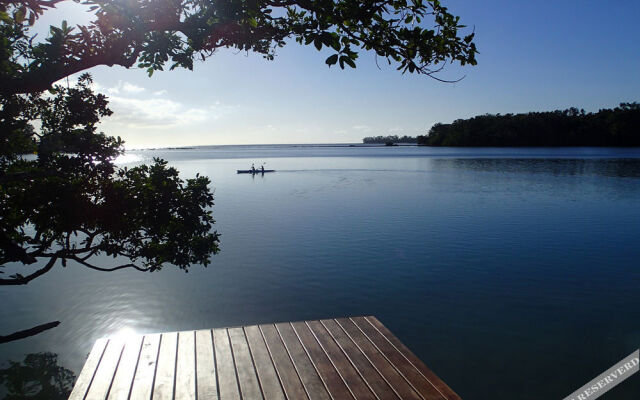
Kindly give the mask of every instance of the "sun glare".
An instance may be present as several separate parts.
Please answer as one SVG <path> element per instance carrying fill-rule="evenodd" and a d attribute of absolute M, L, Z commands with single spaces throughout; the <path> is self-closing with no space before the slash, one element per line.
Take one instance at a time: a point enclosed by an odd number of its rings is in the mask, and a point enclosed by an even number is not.
<path fill-rule="evenodd" d="M 129 153 L 125 153 L 117 157 L 114 161 L 115 164 L 127 164 L 140 162 L 144 159 L 142 157 L 136 154 Z"/>
<path fill-rule="evenodd" d="M 140 335 L 140 334 L 136 332 L 133 328 L 128 327 L 124 327 L 119 330 L 113 335 L 112 334 L 109 338 L 113 341 L 120 342 L 126 342 L 130 341 L 136 337 Z"/>

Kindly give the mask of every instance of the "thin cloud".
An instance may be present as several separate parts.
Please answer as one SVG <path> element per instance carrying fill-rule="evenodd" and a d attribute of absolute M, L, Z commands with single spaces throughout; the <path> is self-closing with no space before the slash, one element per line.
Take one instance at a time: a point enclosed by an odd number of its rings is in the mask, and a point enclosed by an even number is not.
<path fill-rule="evenodd" d="M 103 89 L 108 93 L 114 95 L 122 93 L 129 93 L 131 94 L 140 93 L 146 90 L 145 88 L 126 82 L 119 81 L 117 85 L 113 87 Z M 100 87 L 100 85 L 96 84 L 95 87 Z"/>
<path fill-rule="evenodd" d="M 145 88 L 126 82 L 122 85 L 122 90 L 127 93 L 139 93 L 145 91 Z"/>
<path fill-rule="evenodd" d="M 374 129 L 370 126 L 366 125 L 354 125 L 356 126 L 352 126 L 352 129 L 357 131 L 366 133 L 369 132 L 370 132 Z"/>
<path fill-rule="evenodd" d="M 121 96 L 109 96 L 109 106 L 115 113 L 105 121 L 106 124 L 129 128 L 162 130 L 198 124 L 219 119 L 231 113 L 236 108 L 223 105 L 218 102 L 212 105 L 203 107 L 190 107 L 171 99 L 154 97 L 141 99 Z"/>

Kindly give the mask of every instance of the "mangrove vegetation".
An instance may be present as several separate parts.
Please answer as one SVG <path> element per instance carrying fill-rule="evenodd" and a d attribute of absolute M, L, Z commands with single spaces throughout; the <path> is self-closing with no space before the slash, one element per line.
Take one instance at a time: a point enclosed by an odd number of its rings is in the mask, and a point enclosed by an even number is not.
<path fill-rule="evenodd" d="M 524 114 L 486 114 L 467 119 L 459 119 L 450 124 L 436 123 L 426 135 L 417 137 L 417 144 L 431 146 L 590 146 L 640 146 L 640 103 L 622 103 L 614 109 L 602 109 L 594 113 L 587 113 L 576 108 L 546 112 L 531 112 Z"/>

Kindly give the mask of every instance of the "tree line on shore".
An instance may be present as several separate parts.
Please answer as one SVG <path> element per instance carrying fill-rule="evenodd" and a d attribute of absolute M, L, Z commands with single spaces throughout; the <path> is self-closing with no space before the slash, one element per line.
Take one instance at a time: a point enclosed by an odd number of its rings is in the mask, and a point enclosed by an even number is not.
<path fill-rule="evenodd" d="M 614 109 L 602 109 L 594 113 L 588 113 L 573 107 L 569 109 L 546 112 L 532 112 L 524 114 L 487 114 L 467 119 L 459 119 L 450 124 L 436 123 L 426 135 L 417 136 L 418 145 L 437 146 L 623 146 L 627 147 L 640 146 L 640 103 L 633 103 L 622 103 Z"/>
<path fill-rule="evenodd" d="M 396 135 L 380 136 L 371 137 L 367 137 L 363 138 L 363 144 L 377 144 L 398 143 L 417 143 L 417 138 L 405 135 L 400 137 Z"/>

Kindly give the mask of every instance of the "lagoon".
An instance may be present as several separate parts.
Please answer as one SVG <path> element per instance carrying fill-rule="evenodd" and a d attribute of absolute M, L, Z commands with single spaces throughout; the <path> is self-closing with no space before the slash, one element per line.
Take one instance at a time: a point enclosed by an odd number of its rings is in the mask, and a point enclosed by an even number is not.
<path fill-rule="evenodd" d="M 0 288 L 2 331 L 10 332 L 53 320 L 63 321 L 59 327 L 30 339 L 0 346 L 0 362 L 22 359 L 26 353 L 48 351 L 58 354 L 60 364 L 78 373 L 92 344 L 99 337 L 125 332 L 145 333 L 360 315 L 375 315 L 463 398 L 531 399 L 564 397 L 627 355 L 640 345 L 640 148 L 446 148 L 321 145 L 270 145 L 266 146 L 208 146 L 185 149 L 130 150 L 120 163 L 125 166 L 162 156 L 189 178 L 197 173 L 210 176 L 215 193 L 215 227 L 221 234 L 221 250 L 207 269 L 194 265 L 187 274 L 168 267 L 154 274 L 129 271 L 101 273 L 73 265 L 58 268 L 24 287 Z M 637 378 L 611 391 L 616 398 L 633 398 L 640 390 Z M 238 175 L 236 170 L 263 163 L 278 172 L 262 176 Z"/>

